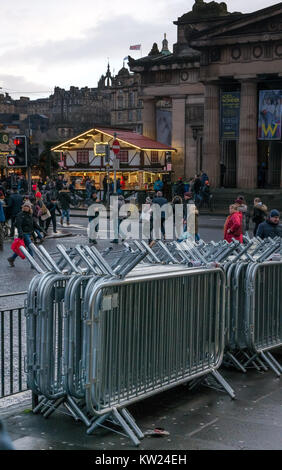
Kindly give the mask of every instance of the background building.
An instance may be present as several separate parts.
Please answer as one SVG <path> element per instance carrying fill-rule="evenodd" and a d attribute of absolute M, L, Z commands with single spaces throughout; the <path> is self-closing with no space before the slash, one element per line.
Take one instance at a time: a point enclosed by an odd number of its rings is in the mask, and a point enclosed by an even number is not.
<path fill-rule="evenodd" d="M 171 103 L 171 124 L 172 146 L 177 149 L 173 162 L 175 176 L 191 177 L 202 168 L 208 173 L 212 185 L 217 188 L 220 184 L 220 161 L 227 167 L 223 182 L 227 186 L 247 189 L 265 185 L 276 187 L 281 186 L 281 143 L 282 49 L 282 3 L 248 14 L 228 12 L 225 3 L 210 2 L 206 3 L 202 0 L 196 0 L 192 10 L 179 18 L 174 23 L 177 27 L 177 42 L 174 46 L 172 54 L 162 55 L 156 48 L 146 57 L 136 60 L 129 58 L 129 65 L 131 70 L 141 75 L 141 97 L 144 103 L 143 120 L 143 133 L 155 139 L 158 134 L 160 123 L 157 117 L 159 102 L 165 100 Z"/>

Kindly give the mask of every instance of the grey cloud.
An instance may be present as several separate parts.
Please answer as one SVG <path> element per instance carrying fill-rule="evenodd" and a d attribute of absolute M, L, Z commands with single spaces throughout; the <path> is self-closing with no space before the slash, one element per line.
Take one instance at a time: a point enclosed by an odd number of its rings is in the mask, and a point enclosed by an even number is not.
<path fill-rule="evenodd" d="M 3 62 L 9 64 L 14 63 L 16 58 L 18 63 L 24 63 L 27 65 L 37 64 L 39 66 L 50 67 L 61 62 L 62 64 L 82 62 L 108 57 L 115 58 L 113 57 L 129 54 L 129 45 L 141 43 L 151 38 L 149 49 L 155 40 L 160 46 L 163 33 L 168 31 L 167 22 L 161 22 L 153 23 L 136 21 L 129 16 L 120 16 L 101 22 L 94 28 L 84 30 L 83 37 L 77 38 L 68 38 L 64 40 L 56 41 L 51 40 L 42 44 L 36 44 L 23 48 L 18 47 L 14 49 L 7 51 L 0 56 Z M 143 55 L 145 55 L 150 51 L 143 49 Z M 176 31 L 176 27 L 172 25 L 172 31 Z"/>

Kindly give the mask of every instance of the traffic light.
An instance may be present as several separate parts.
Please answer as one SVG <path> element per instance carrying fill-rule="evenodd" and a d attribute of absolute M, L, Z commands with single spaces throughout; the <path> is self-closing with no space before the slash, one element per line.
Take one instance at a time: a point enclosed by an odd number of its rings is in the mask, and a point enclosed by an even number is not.
<path fill-rule="evenodd" d="M 39 161 L 39 144 L 33 143 L 29 143 L 28 158 L 28 164 L 29 166 L 38 165 Z"/>
<path fill-rule="evenodd" d="M 17 167 L 27 167 L 27 137 L 22 135 L 20 136 L 15 136 L 13 141 L 15 146 L 14 155 L 12 156 L 13 158 L 8 158 L 7 162 L 8 166 Z M 13 160 L 14 159 L 14 164 L 13 162 L 12 164 Z"/>

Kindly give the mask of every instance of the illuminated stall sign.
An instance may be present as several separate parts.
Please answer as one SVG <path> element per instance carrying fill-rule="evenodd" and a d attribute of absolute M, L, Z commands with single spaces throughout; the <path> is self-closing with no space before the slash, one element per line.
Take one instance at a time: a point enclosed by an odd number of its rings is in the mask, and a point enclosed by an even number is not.
<path fill-rule="evenodd" d="M 240 109 L 240 92 L 221 92 L 220 99 L 220 133 L 221 139 L 226 140 L 234 140 L 239 138 Z"/>
<path fill-rule="evenodd" d="M 259 93 L 259 99 L 258 122 L 258 140 L 281 140 L 281 122 L 282 100 L 282 90 L 261 90 Z"/>

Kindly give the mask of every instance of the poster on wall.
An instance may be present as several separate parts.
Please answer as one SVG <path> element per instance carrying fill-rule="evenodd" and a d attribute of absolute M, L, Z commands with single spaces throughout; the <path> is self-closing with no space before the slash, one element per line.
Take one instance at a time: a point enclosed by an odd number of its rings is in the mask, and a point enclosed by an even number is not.
<path fill-rule="evenodd" d="M 261 90 L 259 93 L 258 128 L 258 140 L 281 140 L 281 122 L 282 100 L 282 90 Z"/>
<path fill-rule="evenodd" d="M 172 115 L 171 110 L 157 108 L 156 113 L 156 119 L 157 137 L 157 141 L 166 145 L 171 145 L 172 133 Z"/>
<path fill-rule="evenodd" d="M 240 109 L 240 92 L 221 92 L 220 101 L 220 133 L 221 139 L 226 140 L 234 140 L 239 138 Z"/>

